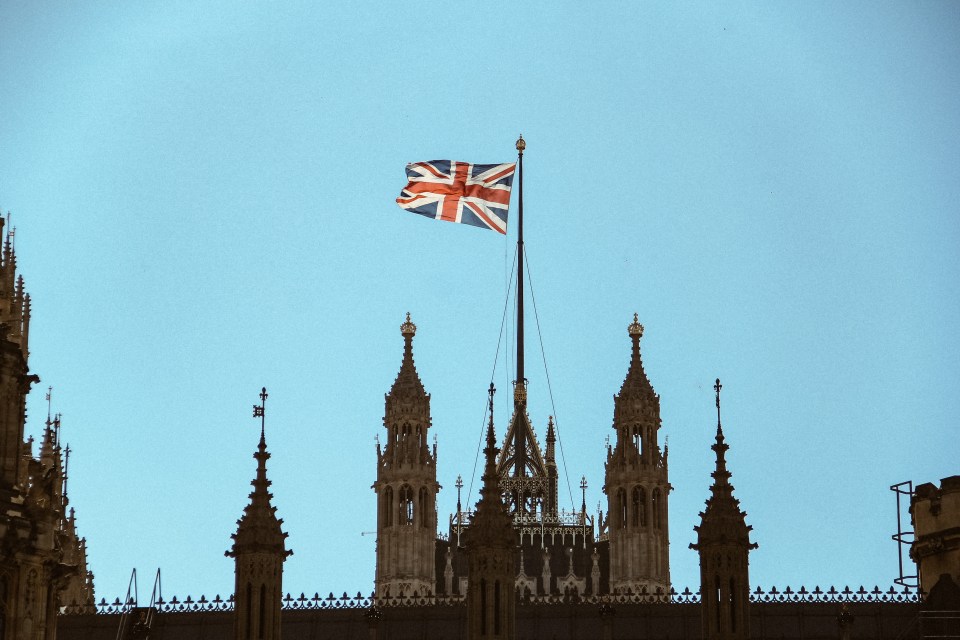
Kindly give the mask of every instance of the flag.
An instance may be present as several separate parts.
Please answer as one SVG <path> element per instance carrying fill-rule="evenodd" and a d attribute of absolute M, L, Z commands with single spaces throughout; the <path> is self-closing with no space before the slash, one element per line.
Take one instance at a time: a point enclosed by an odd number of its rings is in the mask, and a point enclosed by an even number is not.
<path fill-rule="evenodd" d="M 505 234 L 511 187 L 516 167 L 515 163 L 497 164 L 476 164 L 445 160 L 409 163 L 406 168 L 408 183 L 396 200 L 400 207 L 409 211 L 432 218 L 487 228 Z"/>

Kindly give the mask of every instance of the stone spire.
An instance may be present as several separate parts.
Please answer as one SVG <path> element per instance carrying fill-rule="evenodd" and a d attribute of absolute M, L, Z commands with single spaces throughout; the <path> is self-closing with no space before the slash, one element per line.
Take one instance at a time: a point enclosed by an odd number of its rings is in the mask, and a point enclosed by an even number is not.
<path fill-rule="evenodd" d="M 253 456 L 257 461 L 257 469 L 255 478 L 251 483 L 253 490 L 249 495 L 250 501 L 244 510 L 242 517 L 237 521 L 238 527 L 237 532 L 231 535 L 234 542 L 228 556 L 237 558 L 238 554 L 248 552 L 281 554 L 285 558 L 293 553 L 285 549 L 285 542 L 288 534 L 282 531 L 282 519 L 277 518 L 276 513 L 277 508 L 271 505 L 272 494 L 269 490 L 271 482 L 267 477 L 266 462 L 271 456 L 267 449 L 264 435 L 262 432 L 257 451 Z"/>
<path fill-rule="evenodd" d="M 718 378 L 715 384 L 717 415 L 717 434 L 712 449 L 716 456 L 716 468 L 712 474 L 713 480 L 705 511 L 701 512 L 701 524 L 694 527 L 698 537 L 697 543 L 689 546 L 700 553 L 703 639 L 708 640 L 744 640 L 749 638 L 749 586 L 748 553 L 759 545 L 750 542 L 749 533 L 753 528 L 745 523 L 745 513 L 741 511 L 738 500 L 733 497 L 733 488 L 726 465 L 725 455 L 729 448 L 725 441 L 720 418 L 720 391 L 722 387 Z"/>
<path fill-rule="evenodd" d="M 701 524 L 694 529 L 699 533 L 696 548 L 704 544 L 716 542 L 735 543 L 749 549 L 756 549 L 758 545 L 749 543 L 749 533 L 753 527 L 745 523 L 745 513 L 739 508 L 739 500 L 733 497 L 734 486 L 730 483 L 731 474 L 727 469 L 725 455 L 729 448 L 725 441 L 720 418 L 719 392 L 723 388 L 718 378 L 715 385 L 718 420 L 715 442 L 711 447 L 716 456 L 716 466 L 711 476 L 714 480 L 710 490 L 711 494 L 706 503 L 706 510 L 701 513 Z"/>
<path fill-rule="evenodd" d="M 544 457 L 547 479 L 547 489 L 544 502 L 544 511 L 551 516 L 557 516 L 559 507 L 558 502 L 558 471 L 555 453 L 556 435 L 553 417 L 549 415 L 546 439 L 546 449 Z"/>
<path fill-rule="evenodd" d="M 225 554 L 235 559 L 235 610 L 234 640 L 279 640 L 281 632 L 282 576 L 284 560 L 293 553 L 285 547 L 287 535 L 281 528 L 283 520 L 276 517 L 276 507 L 271 505 L 272 494 L 268 491 L 271 484 L 267 477 L 266 463 L 270 456 L 266 444 L 264 430 L 267 393 L 264 387 L 260 393 L 261 404 L 253 407 L 253 417 L 261 417 L 261 433 L 258 448 L 254 456 L 257 461 L 257 472 L 252 484 L 253 490 L 249 495 L 250 501 L 239 520 L 237 532 L 232 535 L 233 545 Z"/>
<path fill-rule="evenodd" d="M 440 487 L 436 480 L 436 445 L 429 446 L 427 436 L 431 424 L 430 401 L 414 365 L 412 341 L 417 329 L 407 313 L 405 322 L 399 327 L 404 343 L 404 353 L 397 379 L 385 397 L 384 426 L 388 432 L 384 449 L 377 441 L 377 478 L 373 486 L 378 500 L 376 595 L 381 599 L 434 593 L 437 588 L 436 519 L 435 499 Z"/>
<path fill-rule="evenodd" d="M 609 587 L 611 592 L 627 592 L 668 593 L 670 588 L 669 559 L 668 496 L 671 489 L 668 478 L 667 457 L 659 448 L 658 433 L 661 425 L 659 399 L 644 371 L 639 343 L 645 329 L 634 313 L 633 322 L 627 327 L 632 346 L 629 368 L 619 393 L 614 396 L 614 410 L 613 427 L 616 433 L 616 444 L 608 448 L 604 489 L 608 499 L 608 514 L 607 519 L 610 560 Z"/>
<path fill-rule="evenodd" d="M 496 457 L 499 452 L 496 443 L 493 420 L 493 399 L 495 388 L 491 382 L 489 394 L 489 420 L 486 434 L 485 465 L 482 477 L 481 495 L 470 523 L 470 538 L 476 544 L 494 544 L 511 548 L 516 545 L 511 516 L 506 512 L 499 487 L 499 477 L 496 466 Z"/>
<path fill-rule="evenodd" d="M 631 360 L 628 371 L 619 393 L 614 398 L 614 427 L 639 422 L 658 428 L 660 424 L 659 409 L 659 397 L 655 392 L 644 370 L 640 350 L 640 340 L 645 329 L 638 321 L 638 314 L 634 313 L 634 321 L 628 327 L 628 333 L 632 342 Z"/>
<path fill-rule="evenodd" d="M 0 323 L 6 326 L 6 339 L 16 344 L 21 352 L 25 362 L 28 358 L 28 346 L 29 324 L 31 312 L 30 296 L 26 292 L 22 275 L 17 273 L 17 259 L 13 242 L 13 228 L 6 234 L 0 264 Z M 4 227 L 4 220 L 0 217 L 0 234 Z"/>
<path fill-rule="evenodd" d="M 386 396 L 386 419 L 419 418 L 429 414 L 429 396 L 426 392 L 415 367 L 412 344 L 417 328 L 407 312 L 405 321 L 400 327 L 404 342 L 404 351 L 403 358 L 399 372 L 389 392 Z"/>
<path fill-rule="evenodd" d="M 512 640 L 515 636 L 515 580 L 514 557 L 516 542 L 512 516 L 506 510 L 500 490 L 496 459 L 498 451 L 493 424 L 493 398 L 495 390 L 491 382 L 489 393 L 490 415 L 486 436 L 485 459 L 481 494 L 469 527 L 464 535 L 468 561 L 467 611 L 468 636 L 469 640 Z"/>

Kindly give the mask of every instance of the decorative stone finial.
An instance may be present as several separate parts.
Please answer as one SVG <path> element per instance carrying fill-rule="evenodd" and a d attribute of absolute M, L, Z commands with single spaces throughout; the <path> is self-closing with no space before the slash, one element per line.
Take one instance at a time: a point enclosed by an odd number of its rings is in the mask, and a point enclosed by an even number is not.
<path fill-rule="evenodd" d="M 633 322 L 628 327 L 628 331 L 629 335 L 634 336 L 642 337 L 644 329 L 644 326 L 638 322 L 638 314 L 635 312 Z"/>
<path fill-rule="evenodd" d="M 526 143 L 521 134 L 516 143 L 516 148 L 521 155 L 524 151 L 526 147 Z"/>
<path fill-rule="evenodd" d="M 406 320 L 401 326 L 401 334 L 404 336 L 411 336 L 415 335 L 416 331 L 416 325 L 411 322 L 410 312 L 406 312 Z"/>

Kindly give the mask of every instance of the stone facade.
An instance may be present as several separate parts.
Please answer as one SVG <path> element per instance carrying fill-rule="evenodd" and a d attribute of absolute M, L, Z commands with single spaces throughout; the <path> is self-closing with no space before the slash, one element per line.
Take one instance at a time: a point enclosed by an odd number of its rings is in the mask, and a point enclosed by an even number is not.
<path fill-rule="evenodd" d="M 0 265 L 0 640 L 54 640 L 57 629 L 56 616 L 60 607 L 71 602 L 86 603 L 93 601 L 92 575 L 87 570 L 85 541 L 77 536 L 75 514 L 70 507 L 66 491 L 65 450 L 60 443 L 60 419 L 48 417 L 38 455 L 34 458 L 32 438 L 24 442 L 26 396 L 39 377 L 29 372 L 29 345 L 30 297 L 25 292 L 23 279 L 16 274 L 16 256 L 8 236 Z"/>

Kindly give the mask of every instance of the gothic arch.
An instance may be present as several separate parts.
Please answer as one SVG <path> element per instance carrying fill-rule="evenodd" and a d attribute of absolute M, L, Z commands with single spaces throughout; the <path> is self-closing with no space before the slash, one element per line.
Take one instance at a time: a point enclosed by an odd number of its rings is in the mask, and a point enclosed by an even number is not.
<path fill-rule="evenodd" d="M 410 486 L 405 484 L 400 488 L 399 495 L 399 518 L 400 524 L 406 525 L 410 525 L 414 524 L 414 515 L 415 515 L 413 490 Z"/>
<path fill-rule="evenodd" d="M 641 486 L 635 486 L 632 493 L 633 519 L 633 527 L 646 527 L 647 523 L 647 511 L 646 490 Z"/>
<path fill-rule="evenodd" d="M 619 521 L 618 524 L 620 528 L 626 528 L 628 520 L 627 517 L 627 499 L 625 490 L 622 488 L 617 489 L 617 505 Z"/>

